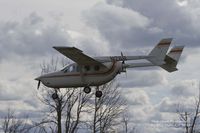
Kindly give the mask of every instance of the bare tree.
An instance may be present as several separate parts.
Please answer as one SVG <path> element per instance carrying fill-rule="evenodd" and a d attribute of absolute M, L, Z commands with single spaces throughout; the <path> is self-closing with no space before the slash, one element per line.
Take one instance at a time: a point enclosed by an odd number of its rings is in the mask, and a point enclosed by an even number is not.
<path fill-rule="evenodd" d="M 80 122 L 81 113 L 83 113 L 88 109 L 86 108 L 88 100 L 90 99 L 92 95 L 85 94 L 81 89 L 79 89 L 77 90 L 75 95 L 72 96 L 74 97 L 70 99 L 73 101 L 69 102 L 68 101 L 67 109 L 65 125 L 66 125 L 66 133 L 73 133 L 78 129 L 77 127 Z M 73 109 L 73 107 L 76 111 L 74 113 Z"/>
<path fill-rule="evenodd" d="M 39 97 L 40 101 L 45 104 L 48 108 L 49 110 L 47 111 L 45 119 L 42 120 L 42 122 L 35 124 L 37 125 L 41 125 L 40 123 L 47 124 L 49 129 L 53 132 L 63 133 L 62 132 L 64 129 L 66 133 L 74 133 L 78 128 L 78 126 L 80 122 L 80 116 L 83 111 L 85 106 L 87 106 L 86 102 L 87 104 L 88 99 L 90 99 L 91 95 L 87 95 L 79 88 L 68 88 L 60 89 L 60 91 L 55 90 L 56 89 L 51 89 L 43 86 L 43 88 L 40 96 Z M 51 62 L 49 63 L 44 63 L 41 65 L 42 71 L 42 73 L 46 73 L 54 71 L 56 71 L 58 67 L 59 61 L 57 58 L 56 60 L 52 58 Z M 55 99 L 52 98 L 52 94 L 56 92 L 59 96 Z M 66 64 L 62 59 L 61 66 L 63 66 Z"/>
<path fill-rule="evenodd" d="M 41 123 L 46 124 L 49 130 L 48 131 L 56 132 L 60 133 L 64 131 L 67 133 L 76 133 L 81 123 L 87 124 L 94 133 L 99 132 L 103 133 L 104 132 L 114 129 L 116 125 L 120 123 L 120 115 L 124 110 L 125 105 L 125 101 L 118 90 L 119 86 L 113 81 L 109 83 L 101 86 L 98 88 L 102 90 L 103 94 L 101 98 L 94 98 L 92 103 L 93 93 L 89 94 L 84 93 L 81 88 L 70 88 L 60 89 L 60 91 L 57 91 L 58 95 L 57 99 L 52 99 L 51 96 L 55 90 L 43 86 L 41 94 L 39 98 L 48 108 L 45 118 Z M 57 70 L 57 66 L 59 63 L 58 59 L 52 59 L 50 63 L 44 63 L 41 65 L 42 73 L 52 72 Z M 88 121 L 83 118 L 81 122 L 81 116 L 86 116 L 91 117 L 92 121 Z M 66 64 L 63 61 L 62 64 Z M 42 125 L 39 122 L 38 125 Z"/>
<path fill-rule="evenodd" d="M 88 125 L 90 125 L 90 129 L 92 129 L 93 133 L 97 133 L 98 132 L 102 133 L 106 132 L 110 130 L 113 130 L 115 126 L 119 124 L 119 120 L 120 114 L 124 111 L 125 105 L 125 101 L 123 97 L 121 95 L 118 89 L 120 87 L 113 81 L 111 81 L 111 82 L 104 85 L 99 88 L 103 93 L 102 97 L 100 98 L 95 97 L 94 99 L 94 103 L 92 105 L 91 103 L 92 112 L 89 113 L 92 113 L 93 111 L 93 121 Z"/>
<path fill-rule="evenodd" d="M 3 132 L 6 133 L 27 133 L 29 130 L 30 129 L 27 122 L 28 121 L 28 117 L 27 116 L 22 119 L 17 118 L 15 114 L 15 112 L 10 109 L 8 109 L 7 114 L 3 119 L 3 121 L 1 125 L 2 125 Z"/>
<path fill-rule="evenodd" d="M 128 125 L 130 118 L 128 117 L 130 117 L 128 113 L 127 114 L 127 110 L 126 112 L 122 114 L 122 123 L 125 125 L 123 126 L 125 131 L 123 132 L 128 133 Z"/>
<path fill-rule="evenodd" d="M 180 121 L 183 122 L 185 131 L 185 133 L 193 133 L 197 132 L 196 130 L 196 126 L 198 125 L 197 121 L 199 118 L 200 110 L 199 112 L 200 108 L 200 83 L 199 85 L 199 94 L 197 98 L 195 98 L 194 109 L 194 111 L 192 112 L 190 112 L 186 110 L 181 109 L 180 105 L 179 107 L 178 105 L 177 113 L 179 116 Z"/>

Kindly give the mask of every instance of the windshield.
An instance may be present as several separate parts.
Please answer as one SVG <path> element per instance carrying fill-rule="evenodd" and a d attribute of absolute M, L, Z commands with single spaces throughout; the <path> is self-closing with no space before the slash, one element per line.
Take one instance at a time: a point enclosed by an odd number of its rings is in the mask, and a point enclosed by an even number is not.
<path fill-rule="evenodd" d="M 63 68 L 61 71 L 65 72 L 63 73 L 70 72 L 75 72 L 75 68 L 76 68 L 74 64 L 70 64 L 72 65 L 69 65 Z"/>
<path fill-rule="evenodd" d="M 64 71 L 69 68 L 67 67 L 70 65 L 66 65 L 68 66 L 64 66 L 61 70 L 62 71 Z"/>

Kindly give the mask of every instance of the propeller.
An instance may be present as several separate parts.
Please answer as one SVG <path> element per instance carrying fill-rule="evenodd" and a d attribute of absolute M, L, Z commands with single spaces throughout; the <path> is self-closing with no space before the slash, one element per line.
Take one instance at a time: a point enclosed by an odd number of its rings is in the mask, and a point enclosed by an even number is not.
<path fill-rule="evenodd" d="M 39 90 L 40 85 L 41 81 L 39 80 L 38 79 L 38 84 L 37 89 Z"/>
<path fill-rule="evenodd" d="M 121 52 L 122 62 L 122 64 L 125 64 L 125 55 L 124 57 L 123 52 Z"/>
<path fill-rule="evenodd" d="M 122 64 L 122 71 L 125 72 L 127 78 L 127 74 L 126 67 L 124 67 L 126 58 L 127 57 L 123 55 L 123 52 L 121 52 Z"/>

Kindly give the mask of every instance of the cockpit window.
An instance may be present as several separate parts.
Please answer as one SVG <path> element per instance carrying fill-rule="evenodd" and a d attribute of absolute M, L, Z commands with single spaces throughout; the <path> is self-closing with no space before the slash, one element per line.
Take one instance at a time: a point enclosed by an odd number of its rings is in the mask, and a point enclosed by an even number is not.
<path fill-rule="evenodd" d="M 66 67 L 65 67 L 60 71 L 67 72 L 69 68 L 68 67 L 67 65 Z"/>
<path fill-rule="evenodd" d="M 73 72 L 75 70 L 74 67 L 76 66 L 71 65 L 69 68 L 69 72 Z"/>
<path fill-rule="evenodd" d="M 76 70 L 78 72 L 80 72 L 81 68 L 81 67 L 77 65 Z"/>
<path fill-rule="evenodd" d="M 60 70 L 64 72 L 64 73 L 69 72 L 75 72 L 76 70 L 76 66 L 74 65 L 68 65 L 70 66 L 66 66 L 64 69 Z"/>

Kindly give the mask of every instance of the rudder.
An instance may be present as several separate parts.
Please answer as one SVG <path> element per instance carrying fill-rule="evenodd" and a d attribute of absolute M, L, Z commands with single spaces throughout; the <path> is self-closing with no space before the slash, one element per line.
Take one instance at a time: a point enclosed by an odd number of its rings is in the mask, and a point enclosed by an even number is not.
<path fill-rule="evenodd" d="M 169 72 L 173 72 L 178 70 L 176 67 L 180 58 L 181 55 L 184 48 L 184 46 L 175 46 L 175 47 L 170 50 L 170 51 L 166 56 L 164 60 L 166 63 L 160 66 L 162 67 L 162 68 Z"/>
<path fill-rule="evenodd" d="M 147 59 L 155 65 L 160 65 L 164 63 L 164 60 L 167 52 L 172 41 L 172 38 L 164 38 L 166 39 L 162 39 L 154 48 L 150 53 L 149 56 L 153 57 L 152 58 Z"/>

